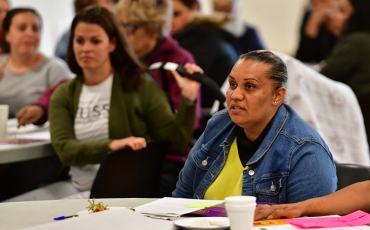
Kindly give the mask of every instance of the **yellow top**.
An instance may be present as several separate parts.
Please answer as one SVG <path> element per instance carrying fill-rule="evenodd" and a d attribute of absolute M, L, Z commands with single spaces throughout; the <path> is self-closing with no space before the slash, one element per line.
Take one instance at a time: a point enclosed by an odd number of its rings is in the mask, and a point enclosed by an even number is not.
<path fill-rule="evenodd" d="M 242 195 L 243 171 L 248 169 L 247 165 L 244 169 L 240 160 L 238 152 L 237 143 L 235 138 L 230 148 L 230 151 L 223 168 L 218 176 L 215 180 L 210 186 L 207 190 L 205 194 L 204 199 L 215 200 L 224 200 L 225 197 L 232 196 L 238 196 Z"/>

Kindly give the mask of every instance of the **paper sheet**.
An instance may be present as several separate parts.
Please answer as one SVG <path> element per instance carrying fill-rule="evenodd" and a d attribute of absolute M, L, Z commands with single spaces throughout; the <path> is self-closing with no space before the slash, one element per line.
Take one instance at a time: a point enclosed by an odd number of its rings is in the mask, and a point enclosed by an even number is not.
<path fill-rule="evenodd" d="M 135 211 L 147 214 L 166 216 L 173 217 L 177 217 L 182 215 L 188 213 L 201 209 L 205 207 L 205 205 L 199 205 L 203 203 L 210 206 L 224 202 L 223 200 L 202 200 L 196 199 L 174 198 L 166 197 L 137 207 L 136 206 Z"/>
<path fill-rule="evenodd" d="M 9 119 L 7 125 L 7 132 L 10 136 L 9 137 L 17 138 L 22 139 L 26 139 L 45 140 L 50 141 L 49 122 L 47 122 L 43 125 L 42 126 L 38 126 L 31 124 L 17 128 L 18 124 L 17 119 Z"/>

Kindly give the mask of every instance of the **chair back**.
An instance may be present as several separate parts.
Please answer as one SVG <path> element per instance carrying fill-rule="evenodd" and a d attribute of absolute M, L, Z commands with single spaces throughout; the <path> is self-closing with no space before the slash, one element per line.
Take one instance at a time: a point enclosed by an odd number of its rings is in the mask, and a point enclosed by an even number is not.
<path fill-rule="evenodd" d="M 338 186 L 337 190 L 341 189 L 345 187 L 358 182 L 365 181 L 370 179 L 370 175 L 369 166 L 354 164 L 344 164 L 336 163 L 336 167 L 338 180 Z"/>
<path fill-rule="evenodd" d="M 147 141 L 147 148 L 137 151 L 135 151 L 128 147 L 116 150 L 109 153 L 104 157 L 93 184 L 91 191 L 90 198 L 132 198 L 136 197 L 147 198 L 154 198 L 159 197 L 159 187 L 163 164 L 169 143 L 166 141 Z"/>

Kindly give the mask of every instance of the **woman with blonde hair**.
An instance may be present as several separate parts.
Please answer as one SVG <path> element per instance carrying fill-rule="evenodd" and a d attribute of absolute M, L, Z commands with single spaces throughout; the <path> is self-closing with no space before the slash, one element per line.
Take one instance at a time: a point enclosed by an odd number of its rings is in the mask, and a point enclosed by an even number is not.
<path fill-rule="evenodd" d="M 187 51 L 179 46 L 177 42 L 169 36 L 171 18 L 172 14 L 171 1 L 167 0 L 139 0 L 135 1 L 127 0 L 121 0 L 116 6 L 116 14 L 122 25 L 135 52 L 147 67 L 156 62 L 173 62 L 182 65 L 189 63 L 195 63 L 193 56 Z M 150 71 L 151 75 L 164 91 L 166 93 L 174 114 L 178 111 L 181 100 L 181 90 L 172 72 L 159 69 Z M 178 173 L 183 166 L 183 163 L 187 157 L 188 151 L 182 152 L 170 152 L 167 156 L 167 160 L 165 165 L 171 168 L 171 172 L 165 177 L 173 182 L 165 183 L 167 188 L 163 195 L 171 196 L 171 192 L 175 187 Z M 197 96 L 197 106 L 196 119 L 194 129 L 200 129 L 201 109 L 200 105 L 201 101 L 200 90 Z"/>

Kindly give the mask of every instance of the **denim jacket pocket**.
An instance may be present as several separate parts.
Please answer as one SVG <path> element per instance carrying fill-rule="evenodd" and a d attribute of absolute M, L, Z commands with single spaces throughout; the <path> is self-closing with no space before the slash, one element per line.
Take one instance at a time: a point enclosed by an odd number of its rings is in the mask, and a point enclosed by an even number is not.
<path fill-rule="evenodd" d="M 283 177 L 272 177 L 260 180 L 256 186 L 256 193 L 257 199 L 263 202 L 280 203 L 282 202 L 282 198 L 284 200 L 283 196 L 281 193 L 283 190 Z"/>
<path fill-rule="evenodd" d="M 215 160 L 214 157 L 210 156 L 201 150 L 194 154 L 193 156 L 193 160 L 196 165 L 199 169 L 207 171 L 211 166 L 214 160 Z"/>

